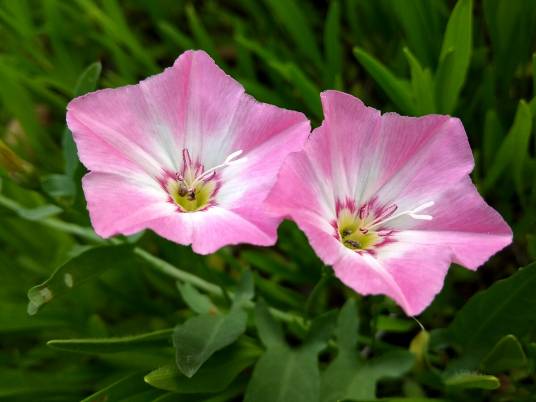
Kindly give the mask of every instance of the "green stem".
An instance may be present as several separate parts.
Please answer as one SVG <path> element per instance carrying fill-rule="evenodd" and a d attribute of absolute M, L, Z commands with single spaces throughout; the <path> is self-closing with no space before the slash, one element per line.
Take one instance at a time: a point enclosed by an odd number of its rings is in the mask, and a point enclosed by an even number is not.
<path fill-rule="evenodd" d="M 169 263 L 151 254 L 140 248 L 136 247 L 133 252 L 136 254 L 147 262 L 154 268 L 159 271 L 180 281 L 188 283 L 216 297 L 224 297 L 222 289 L 218 286 L 186 271 L 181 270 Z M 292 322 L 303 323 L 303 318 L 297 315 L 279 310 L 274 308 L 270 308 L 270 312 L 276 317 L 285 322 Z M 247 309 L 253 309 L 255 306 L 253 302 L 249 301 L 243 304 Z"/>
<path fill-rule="evenodd" d="M 157 257 L 138 247 L 136 247 L 133 252 L 136 254 L 147 262 L 154 268 L 159 271 L 180 281 L 189 283 L 199 289 L 216 296 L 223 296 L 222 290 L 218 286 L 190 273 L 179 269 L 167 262 Z"/>

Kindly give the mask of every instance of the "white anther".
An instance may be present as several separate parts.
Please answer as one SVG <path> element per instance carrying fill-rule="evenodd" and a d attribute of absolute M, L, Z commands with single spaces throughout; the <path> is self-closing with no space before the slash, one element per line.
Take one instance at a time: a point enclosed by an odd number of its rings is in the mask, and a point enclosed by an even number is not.
<path fill-rule="evenodd" d="M 431 220 L 434 218 L 430 215 L 418 214 L 417 213 L 430 207 L 434 205 L 434 201 L 429 201 L 411 210 L 404 211 L 393 215 L 389 217 L 382 221 L 373 223 L 372 225 L 367 227 L 368 231 L 400 217 L 407 215 L 414 219 L 419 220 Z"/>
<path fill-rule="evenodd" d="M 216 170 L 224 168 L 238 161 L 235 159 L 244 152 L 241 149 L 232 153 L 226 158 L 222 164 L 216 166 L 211 168 L 204 172 L 199 176 L 190 184 L 190 188 L 193 188 L 199 183 L 206 178 L 213 174 Z"/>

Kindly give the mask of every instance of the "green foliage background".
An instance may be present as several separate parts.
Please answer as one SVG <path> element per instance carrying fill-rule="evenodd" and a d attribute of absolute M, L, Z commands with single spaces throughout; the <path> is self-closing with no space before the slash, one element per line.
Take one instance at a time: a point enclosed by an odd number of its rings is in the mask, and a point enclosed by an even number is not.
<path fill-rule="evenodd" d="M 392 401 L 535 401 L 536 266 L 529 266 L 536 258 L 536 84 L 535 77 L 536 3 L 531 0 L 347 0 L 323 1 L 289 0 L 235 1 L 1 0 L 0 13 L 0 401 L 193 401 L 302 402 L 366 401 L 381 398 Z M 514 243 L 475 273 L 452 266 L 442 293 L 419 318 L 425 330 L 384 297 L 362 298 L 343 287 L 317 259 L 301 233 L 290 221 L 282 225 L 276 248 L 232 247 L 203 258 L 149 233 L 103 242 L 91 230 L 79 181 L 83 174 L 70 133 L 65 128 L 65 105 L 71 98 L 97 88 L 131 84 L 170 65 L 184 49 L 203 48 L 257 99 L 305 112 L 316 127 L 322 118 L 318 92 L 331 88 L 348 91 L 378 109 L 412 115 L 447 113 L 462 118 L 477 162 L 472 178 L 488 202 L 502 213 L 515 232 Z"/>

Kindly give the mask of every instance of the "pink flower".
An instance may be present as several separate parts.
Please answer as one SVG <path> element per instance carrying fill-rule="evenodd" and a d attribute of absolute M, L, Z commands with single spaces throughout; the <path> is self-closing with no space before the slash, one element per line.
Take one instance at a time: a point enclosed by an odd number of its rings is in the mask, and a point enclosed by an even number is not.
<path fill-rule="evenodd" d="M 300 150 L 309 132 L 309 122 L 303 114 L 258 102 L 244 92 L 243 87 L 220 69 L 208 55 L 201 51 L 188 51 L 181 55 L 172 67 L 135 85 L 102 90 L 75 99 L 68 105 L 67 120 L 77 145 L 80 159 L 90 171 L 83 179 L 83 186 L 93 227 L 100 236 L 107 237 L 117 234 L 129 235 L 147 228 L 168 239 L 184 245 L 192 244 L 194 252 L 204 254 L 210 253 L 226 245 L 244 243 L 267 246 L 275 243 L 278 220 L 269 216 L 263 208 L 262 203 L 273 185 L 284 158 L 291 152 Z"/>
<path fill-rule="evenodd" d="M 450 263 L 455 262 L 473 270 L 511 242 L 511 230 L 498 213 L 485 203 L 468 176 L 473 168 L 472 154 L 463 126 L 458 119 L 446 116 L 434 115 L 417 118 L 400 116 L 394 113 L 381 114 L 350 95 L 335 91 L 326 91 L 321 95 L 325 118 L 322 126 L 314 130 L 303 151 L 290 155 L 283 165 L 277 182 L 267 200 L 268 207 L 278 215 L 291 217 L 305 233 L 319 257 L 327 264 L 332 265 L 338 278 L 349 287 L 362 294 L 384 294 L 390 296 L 410 315 L 416 315 L 429 305 L 441 288 Z"/>

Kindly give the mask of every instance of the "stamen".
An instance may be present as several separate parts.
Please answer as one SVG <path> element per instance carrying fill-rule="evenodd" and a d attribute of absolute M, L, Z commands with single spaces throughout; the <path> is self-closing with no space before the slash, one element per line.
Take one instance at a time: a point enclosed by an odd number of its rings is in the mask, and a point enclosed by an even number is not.
<path fill-rule="evenodd" d="M 368 203 L 364 205 L 359 209 L 359 218 L 362 220 L 366 218 L 368 216 L 369 212 L 369 203 Z"/>
<path fill-rule="evenodd" d="M 190 189 L 186 194 L 186 198 L 190 201 L 194 201 L 196 198 L 195 189 Z"/>
<path fill-rule="evenodd" d="M 209 169 L 199 176 L 190 184 L 191 189 L 192 188 L 199 183 L 207 178 L 208 176 L 216 173 L 216 170 L 229 166 L 235 162 L 237 157 L 242 154 L 243 150 L 239 150 L 232 153 L 225 159 L 223 163 L 214 167 L 210 169 Z"/>
<path fill-rule="evenodd" d="M 386 208 L 384 208 L 381 214 L 373 220 L 372 224 L 374 224 L 381 221 L 386 219 L 393 215 L 394 213 L 398 208 L 399 207 L 395 204 L 391 204 Z"/>
<path fill-rule="evenodd" d="M 353 231 L 349 229 L 345 229 L 343 230 L 342 230 L 341 234 L 343 238 L 348 236 L 352 234 L 353 232 Z"/>
<path fill-rule="evenodd" d="M 346 240 L 345 239 L 344 244 L 350 246 L 354 248 L 360 248 L 361 246 L 361 245 L 358 241 L 350 240 Z"/>
<path fill-rule="evenodd" d="M 189 152 L 187 148 L 184 148 L 182 152 L 183 158 L 184 163 L 186 168 L 192 167 L 191 166 L 192 163 L 191 158 Z"/>
<path fill-rule="evenodd" d="M 430 215 L 422 215 L 417 213 L 434 205 L 434 201 L 429 201 L 411 210 L 401 212 L 397 214 L 392 215 L 383 220 L 378 222 L 374 221 L 372 225 L 368 226 L 368 231 L 402 216 L 407 215 L 417 220 L 431 220 L 434 218 Z"/>
<path fill-rule="evenodd" d="M 179 180 L 179 187 L 178 194 L 182 197 L 186 196 L 187 195 L 189 190 L 187 186 L 183 183 L 185 182 L 181 180 L 180 182 Z"/>

